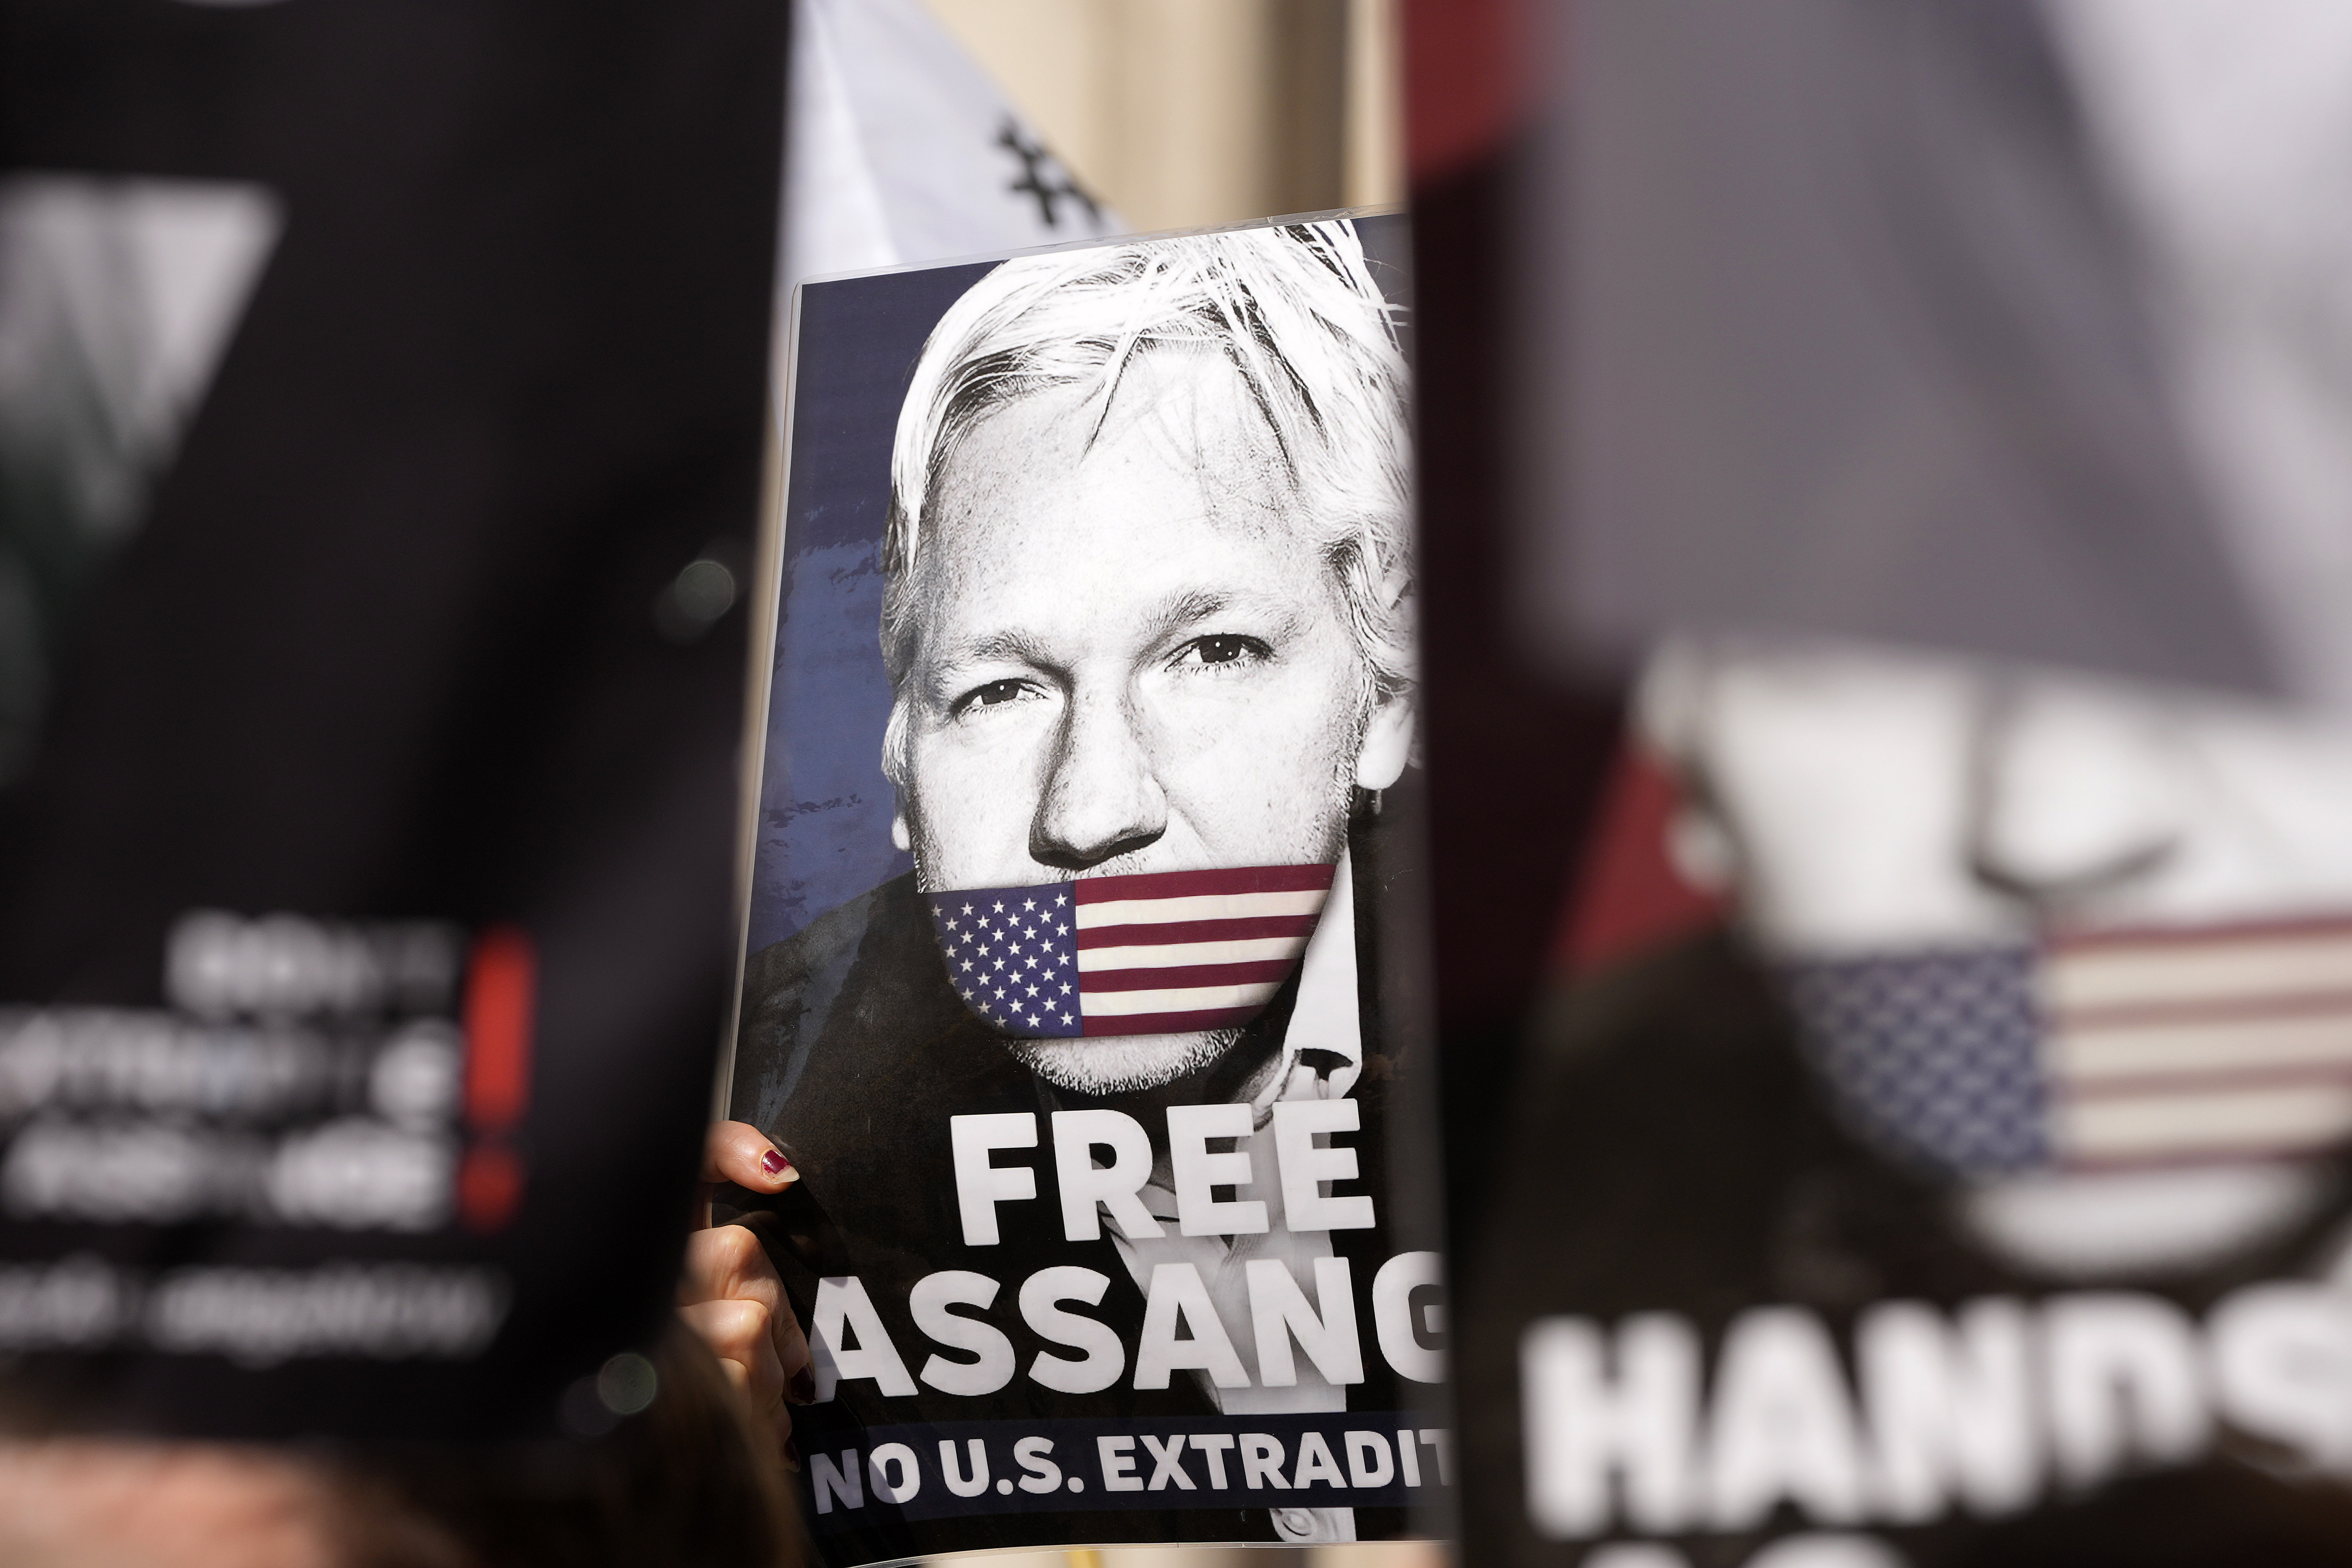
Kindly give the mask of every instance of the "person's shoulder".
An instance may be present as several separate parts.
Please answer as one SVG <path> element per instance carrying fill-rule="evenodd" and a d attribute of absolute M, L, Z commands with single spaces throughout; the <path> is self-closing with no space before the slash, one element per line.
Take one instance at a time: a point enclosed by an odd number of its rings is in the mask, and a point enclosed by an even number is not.
<path fill-rule="evenodd" d="M 1839 1115 L 1760 960 L 1733 933 L 1717 929 L 1625 961 L 1565 986 L 1530 1028 L 1494 1180 L 1496 1235 L 1557 1237 L 1559 1245 L 1543 1249 L 1487 1248 L 1487 1285 L 1507 1301 L 1581 1301 L 1610 1311 L 1643 1310 L 1699 1298 L 1766 1300 L 1783 1289 L 1789 1238 L 1802 1235 L 1801 1255 L 1826 1278 L 1895 1279 L 1892 1270 L 1968 1250 L 1947 1237 L 1944 1205 L 1931 1184 L 1866 1142 Z M 1996 1278 L 1966 1258 L 1937 1277 L 1996 1283 Z"/>
<path fill-rule="evenodd" d="M 938 966 L 912 872 L 886 882 L 815 919 L 796 933 L 752 952 L 745 963 L 736 1053 L 733 1101 L 736 1116 L 766 1127 L 820 1037 L 868 1016 L 865 994 L 877 989 L 902 997 L 909 991 L 906 977 Z"/>
<path fill-rule="evenodd" d="M 920 904 L 910 871 L 885 882 L 818 917 L 792 935 L 756 951 L 746 962 L 743 987 L 744 1016 L 748 1023 L 755 1015 L 793 1008 L 814 983 L 834 974 L 854 961 L 871 931 L 920 918 Z"/>
<path fill-rule="evenodd" d="M 1532 1106 L 1589 1114 L 1614 1121 L 1631 1112 L 1664 1114 L 1680 1122 L 1718 1112 L 1742 1120 L 1804 1094 L 1807 1087 L 1790 1035 L 1790 1025 L 1759 963 L 1728 931 L 1714 928 L 1622 960 L 1559 985 L 1535 1011 L 1524 1083 Z"/>

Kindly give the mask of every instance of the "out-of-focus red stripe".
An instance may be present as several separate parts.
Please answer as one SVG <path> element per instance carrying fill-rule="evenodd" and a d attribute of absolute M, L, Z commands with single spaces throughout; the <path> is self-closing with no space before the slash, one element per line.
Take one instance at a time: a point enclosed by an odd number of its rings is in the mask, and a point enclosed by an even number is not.
<path fill-rule="evenodd" d="M 1084 1019 L 1084 1037 L 1100 1037 L 1139 1035 L 1192 1033 L 1245 1025 L 1257 1016 L 1262 1007 L 1248 1006 Z"/>
<path fill-rule="evenodd" d="M 2238 995 L 2211 999 L 2174 1000 L 2144 1004 L 2110 1003 L 2095 1006 L 2051 1009 L 2048 1016 L 2053 1024 L 2066 1032 L 2122 1026 L 2169 1026 L 2231 1024 L 2280 1018 L 2352 1018 L 2352 991 L 2292 993 L 2283 991 L 2259 997 Z"/>
<path fill-rule="evenodd" d="M 1706 928 L 1724 916 L 1727 902 L 1719 891 L 1693 886 L 1674 863 L 1668 838 L 1681 802 L 1678 787 L 1668 767 L 1636 740 L 1621 749 L 1614 777 L 1575 883 L 1552 957 L 1556 971 L 1580 975 Z"/>
<path fill-rule="evenodd" d="M 1083 973 L 1077 984 L 1082 994 L 1147 990 L 1171 990 L 1285 981 L 1296 964 L 1290 961 L 1262 961 L 1243 963 L 1141 967 Z"/>
<path fill-rule="evenodd" d="M 2045 1091 L 2052 1099 L 2073 1103 L 2121 1100 L 2174 1100 L 2198 1103 L 2213 1095 L 2294 1088 L 2329 1089 L 2352 1080 L 2352 1063 L 2326 1061 L 2259 1068 L 2190 1068 L 2109 1078 L 2055 1077 L 2045 1084 Z"/>
<path fill-rule="evenodd" d="M 1528 117 L 1538 83 L 1536 44 L 1547 0 L 1405 0 L 1402 19 L 1409 179 L 1416 186 L 1454 174 L 1497 151 Z M 1549 0 L 1549 10 L 1563 10 L 1558 0 Z M 1564 25 L 1564 17 L 1553 16 L 1553 26 Z"/>
<path fill-rule="evenodd" d="M 1120 900 L 1295 891 L 1328 890 L 1337 869 L 1330 863 L 1223 868 L 1084 878 L 1072 883 L 1073 895 L 1080 905 Z"/>
<path fill-rule="evenodd" d="M 1132 946 L 1174 946 L 1197 942 L 1305 937 L 1313 931 L 1319 917 L 1308 915 L 1234 918 L 1225 920 L 1124 924 L 1079 929 L 1075 939 L 1080 951 Z"/>
<path fill-rule="evenodd" d="M 528 1109 L 535 1015 L 536 963 L 534 949 L 527 934 L 515 927 L 495 927 L 484 931 L 475 942 L 465 1003 L 465 1029 L 467 1040 L 466 1112 L 468 1125 L 478 1133 L 504 1132 L 520 1126 Z"/>
<path fill-rule="evenodd" d="M 2072 929 L 2056 931 L 2047 941 L 2058 955 L 2144 949 L 2171 951 L 2186 948 L 2311 940 L 2352 936 L 2352 916 L 2336 913 L 2216 924 Z"/>

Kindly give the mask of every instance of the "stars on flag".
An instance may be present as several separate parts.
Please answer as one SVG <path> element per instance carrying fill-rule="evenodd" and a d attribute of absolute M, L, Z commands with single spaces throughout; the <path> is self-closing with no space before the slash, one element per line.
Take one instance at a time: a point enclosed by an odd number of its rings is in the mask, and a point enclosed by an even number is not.
<path fill-rule="evenodd" d="M 963 998 L 981 1017 L 1001 1027 L 1047 1036 L 1081 1034 L 1084 1027 L 1075 988 L 1061 973 L 1076 966 L 1076 945 L 1069 911 L 1076 900 L 1066 886 L 972 889 L 960 896 L 936 895 L 927 900 L 940 946 Z M 1048 1004 L 1050 994 L 1063 999 L 1058 1008 Z"/>

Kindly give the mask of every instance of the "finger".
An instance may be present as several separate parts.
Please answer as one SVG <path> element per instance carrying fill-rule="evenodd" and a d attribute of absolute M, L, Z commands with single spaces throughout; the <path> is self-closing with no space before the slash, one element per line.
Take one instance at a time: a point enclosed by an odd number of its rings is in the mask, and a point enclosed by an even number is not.
<path fill-rule="evenodd" d="M 775 1353 L 767 1309 L 753 1301 L 709 1301 L 680 1309 L 680 1318 L 708 1344 L 719 1360 L 740 1372 L 729 1373 L 759 1413 L 767 1414 L 781 1408 L 786 1379 Z"/>
<path fill-rule="evenodd" d="M 690 1235 L 677 1295 L 680 1307 L 723 1300 L 753 1300 L 769 1310 L 773 1351 L 786 1379 L 786 1399 L 793 1404 L 813 1404 L 815 1397 L 812 1350 L 783 1292 L 779 1276 L 758 1239 L 746 1226 L 725 1226 Z"/>
<path fill-rule="evenodd" d="M 799 1178 L 799 1172 L 781 1151 L 757 1129 L 740 1121 L 714 1122 L 707 1132 L 703 1180 L 707 1182 L 732 1182 L 754 1192 L 777 1193 Z"/>
<path fill-rule="evenodd" d="M 754 1300 L 774 1312 L 783 1300 L 781 1280 L 762 1247 L 751 1230 L 740 1225 L 727 1225 L 695 1232 L 688 1236 L 678 1289 L 678 1304 L 682 1306 L 717 1300 Z"/>
<path fill-rule="evenodd" d="M 801 1469 L 801 1458 L 793 1435 L 793 1424 L 789 1405 L 780 1406 L 769 1418 L 768 1424 L 776 1442 L 779 1455 L 787 1468 L 796 1472 Z"/>
<path fill-rule="evenodd" d="M 786 1374 L 786 1399 L 791 1404 L 807 1405 L 816 1401 L 813 1352 L 788 1301 L 781 1300 L 772 1318 L 771 1334 L 780 1363 Z"/>

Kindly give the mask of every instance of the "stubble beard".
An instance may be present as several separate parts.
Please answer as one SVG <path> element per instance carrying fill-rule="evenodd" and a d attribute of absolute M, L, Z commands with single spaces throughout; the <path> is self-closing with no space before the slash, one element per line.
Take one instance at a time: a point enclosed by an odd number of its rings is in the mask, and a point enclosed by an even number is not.
<path fill-rule="evenodd" d="M 1198 1034 L 1149 1035 L 1085 1038 L 1039 1038 L 1007 1037 L 1004 1042 L 1014 1058 L 1057 1089 L 1097 1099 L 1156 1089 L 1207 1069 L 1229 1053 L 1242 1036 L 1238 1028 Z"/>

